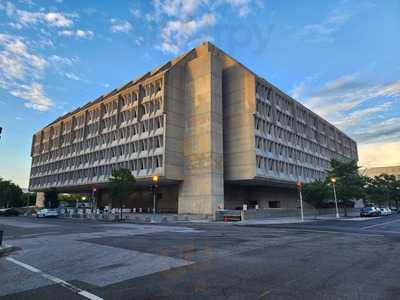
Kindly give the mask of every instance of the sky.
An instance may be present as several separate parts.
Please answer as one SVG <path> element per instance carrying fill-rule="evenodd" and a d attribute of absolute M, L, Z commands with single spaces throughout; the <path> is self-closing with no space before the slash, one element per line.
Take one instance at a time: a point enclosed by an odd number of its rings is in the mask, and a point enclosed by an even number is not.
<path fill-rule="evenodd" d="M 396 165 L 400 163 L 400 0 L 339 1 L 229 0 L 168 0 L 126 1 L 20 0 L 8 1 L 0 0 L 0 125 L 3 129 L 0 145 L 0 177 L 12 180 L 24 188 L 28 186 L 31 140 L 34 133 L 58 117 L 133 79 L 205 41 L 210 41 L 248 67 L 341 129 L 358 142 L 360 165 L 364 167 Z"/>

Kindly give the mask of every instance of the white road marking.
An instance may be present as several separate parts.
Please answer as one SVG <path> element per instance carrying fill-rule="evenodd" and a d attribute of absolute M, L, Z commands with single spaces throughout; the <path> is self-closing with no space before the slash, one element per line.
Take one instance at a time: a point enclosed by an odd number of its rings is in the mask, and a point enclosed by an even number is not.
<path fill-rule="evenodd" d="M 34 267 L 19 261 L 10 257 L 7 257 L 6 260 L 10 261 L 30 271 L 36 273 L 40 273 L 42 272 L 38 269 Z"/>
<path fill-rule="evenodd" d="M 397 222 L 400 222 L 400 219 L 397 219 L 395 220 L 382 223 L 375 224 L 363 227 L 361 228 L 366 229 L 367 229 L 371 228 L 385 225 Z"/>
<path fill-rule="evenodd" d="M 339 234 L 356 235 L 361 235 L 357 232 L 350 232 L 342 231 L 324 230 L 316 230 L 310 229 L 294 228 L 290 228 L 290 230 L 302 231 L 307 232 L 325 233 L 332 234 Z M 380 237 L 384 237 L 384 235 L 382 234 L 368 234 L 369 238 L 371 236 Z"/>
<path fill-rule="evenodd" d="M 68 289 L 88 299 L 95 300 L 103 300 L 103 298 L 101 298 L 87 291 L 81 289 L 61 279 L 49 274 L 45 273 L 42 271 L 34 267 L 29 265 L 10 257 L 8 257 L 5 259 L 24 268 L 32 272 L 37 273 L 43 277 Z"/>
<path fill-rule="evenodd" d="M 28 221 L 24 221 L 12 219 L 1 219 L 0 222 L 1 225 L 4 225 L 16 227 L 32 229 L 35 228 L 42 228 L 57 227 L 59 226 L 55 224 L 41 223 L 36 223 Z"/>

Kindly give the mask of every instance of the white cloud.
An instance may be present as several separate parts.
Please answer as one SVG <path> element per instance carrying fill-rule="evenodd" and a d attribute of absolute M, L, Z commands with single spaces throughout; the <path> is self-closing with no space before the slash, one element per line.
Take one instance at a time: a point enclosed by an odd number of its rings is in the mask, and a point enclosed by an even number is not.
<path fill-rule="evenodd" d="M 217 21 L 218 11 L 224 11 L 229 8 L 233 10 L 237 16 L 244 17 L 251 13 L 255 7 L 262 8 L 264 3 L 260 0 L 218 0 L 214 1 L 204 0 L 153 0 L 153 11 L 144 15 L 144 19 L 152 24 L 149 26 L 159 25 L 161 34 L 161 43 L 155 47 L 162 51 L 176 54 L 184 48 L 188 48 L 195 41 L 203 40 L 205 38 L 212 40 L 212 36 L 208 33 L 202 31 L 215 25 Z M 133 10 L 133 14 L 139 15 L 139 12 Z M 229 21 L 234 22 L 234 20 Z"/>
<path fill-rule="evenodd" d="M 8 25 L 13 28 L 19 30 L 21 30 L 23 27 L 20 23 L 10 22 L 9 21 Z"/>
<path fill-rule="evenodd" d="M 135 18 L 139 18 L 141 15 L 141 13 L 139 9 L 131 9 L 130 12 Z"/>
<path fill-rule="evenodd" d="M 131 31 L 132 27 L 131 23 L 125 20 L 120 20 L 112 19 L 110 20 L 111 24 L 111 31 L 114 33 L 120 33 L 118 32 L 124 33 L 129 33 L 127 32 Z"/>
<path fill-rule="evenodd" d="M 388 142 L 389 141 L 398 141 L 400 138 L 400 117 L 393 117 L 371 125 L 364 128 L 359 128 L 354 135 L 357 140 L 363 143 Z"/>
<path fill-rule="evenodd" d="M 7 16 L 12 16 L 14 14 L 15 8 L 15 7 L 11 2 L 7 2 L 5 6 L 5 9 Z"/>
<path fill-rule="evenodd" d="M 15 89 L 9 92 L 14 96 L 26 100 L 25 107 L 40 111 L 46 111 L 54 105 L 53 101 L 44 94 L 44 90 L 41 84 L 35 82 L 29 85 L 22 85 Z"/>
<path fill-rule="evenodd" d="M 377 113 L 384 112 L 388 110 L 392 105 L 392 102 L 386 102 L 384 103 L 379 105 L 357 110 L 345 116 L 341 119 L 336 122 L 336 125 L 342 129 L 349 128 L 347 127 L 357 126 L 360 122 L 364 120 L 370 115 L 377 115 Z"/>
<path fill-rule="evenodd" d="M 29 51 L 27 46 L 24 40 L 20 37 L 4 34 L 0 34 L 0 78 L 9 80 L 16 79 L 22 79 L 28 74 L 32 76 L 36 74 L 38 71 L 42 71 L 47 65 L 47 61 L 40 56 L 33 54 Z"/>
<path fill-rule="evenodd" d="M 73 23 L 73 21 L 62 14 L 57 12 L 50 12 L 46 14 L 44 14 L 44 20 L 50 25 L 58 27 L 70 27 Z"/>
<path fill-rule="evenodd" d="M 73 15 L 69 15 L 58 12 L 33 12 L 22 10 L 17 10 L 16 13 L 19 23 L 26 26 L 38 23 L 44 23 L 50 26 L 62 28 L 71 27 L 74 23 L 72 19 Z"/>
<path fill-rule="evenodd" d="M 59 37 L 60 36 L 69 37 L 84 38 L 88 39 L 92 39 L 94 35 L 93 31 L 87 30 L 87 31 L 79 29 L 75 30 L 65 30 L 58 32 Z"/>
<path fill-rule="evenodd" d="M 87 31 L 78 29 L 77 31 L 76 29 L 76 33 L 75 31 L 77 37 L 80 38 L 86 38 L 90 39 L 93 38 L 94 34 L 92 31 L 88 30 Z"/>
<path fill-rule="evenodd" d="M 216 20 L 215 16 L 212 14 L 204 14 L 201 18 L 193 20 L 186 21 L 180 20 L 171 21 L 167 22 L 162 30 L 162 42 L 161 49 L 166 52 L 177 53 L 182 46 L 187 43 L 194 38 L 195 34 L 202 30 L 215 24 Z"/>
<path fill-rule="evenodd" d="M 250 0 L 225 0 L 225 1 L 238 11 L 238 15 L 242 17 L 245 16 L 247 16 L 251 11 L 251 7 L 252 1 Z"/>
<path fill-rule="evenodd" d="M 152 3 L 154 3 L 156 14 L 162 13 L 167 15 L 167 16 L 180 18 L 181 19 L 185 19 L 193 15 L 200 5 L 207 2 L 202 0 L 166 0 L 162 1 L 160 0 L 156 0 Z"/>
<path fill-rule="evenodd" d="M 80 61 L 78 57 L 67 58 L 69 57 L 62 57 L 57 55 L 53 55 L 49 57 L 49 60 L 55 63 L 59 64 L 72 65 Z"/>
<path fill-rule="evenodd" d="M 388 143 L 398 142 L 400 139 L 400 117 L 396 117 L 396 109 L 400 95 L 400 80 L 390 82 L 373 84 L 360 80 L 359 74 L 348 74 L 325 83 L 316 91 L 307 93 L 310 84 L 305 81 L 299 86 L 295 90 L 304 101 L 302 102 L 312 110 L 321 115 L 340 128 L 345 130 L 361 145 L 365 144 Z M 381 155 L 386 156 L 386 152 L 382 150 Z M 368 146 L 367 149 L 373 149 Z"/>
<path fill-rule="evenodd" d="M 349 74 L 328 82 L 317 91 L 307 97 L 305 104 L 313 110 L 322 115 L 332 120 L 338 120 L 338 115 L 354 108 L 368 100 L 380 97 L 392 97 L 400 94 L 400 80 L 383 84 L 372 84 L 359 80 L 358 75 L 356 74 Z"/>
<path fill-rule="evenodd" d="M 339 9 L 335 9 L 329 13 L 327 17 L 322 21 L 320 23 L 308 24 L 301 28 L 297 33 L 297 38 L 306 38 L 311 41 L 318 42 L 334 42 L 334 37 L 333 35 L 337 32 L 350 20 L 353 15 L 351 12 L 344 10 Z"/>
<path fill-rule="evenodd" d="M 41 75 L 44 69 L 47 67 L 48 63 L 43 57 L 33 54 L 22 37 L 15 36 L 4 34 L 0 34 L 0 87 L 7 91 L 14 96 L 26 100 L 25 106 L 33 109 L 43 111 L 48 109 L 54 104 L 49 98 L 45 96 L 42 84 L 35 82 Z"/>
<path fill-rule="evenodd" d="M 69 79 L 79 81 L 80 79 L 80 77 L 75 74 L 71 72 L 67 72 L 63 75 Z"/>

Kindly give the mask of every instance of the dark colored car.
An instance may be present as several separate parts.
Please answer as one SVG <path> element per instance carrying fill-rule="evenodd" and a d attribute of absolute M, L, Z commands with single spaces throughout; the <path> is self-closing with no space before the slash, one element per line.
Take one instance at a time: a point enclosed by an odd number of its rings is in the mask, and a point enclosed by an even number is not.
<path fill-rule="evenodd" d="M 360 217 L 372 217 L 379 216 L 380 214 L 380 210 L 374 207 L 365 207 L 360 209 Z"/>
<path fill-rule="evenodd" d="M 13 209 L 2 209 L 4 210 L 0 210 L 0 216 L 18 216 L 19 214 L 19 212 L 17 210 Z"/>

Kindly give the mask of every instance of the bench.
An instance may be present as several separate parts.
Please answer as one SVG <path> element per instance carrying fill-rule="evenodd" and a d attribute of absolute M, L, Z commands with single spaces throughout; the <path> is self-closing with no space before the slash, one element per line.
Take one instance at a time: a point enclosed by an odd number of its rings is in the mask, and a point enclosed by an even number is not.
<path fill-rule="evenodd" d="M 223 218 L 224 222 L 240 221 L 241 221 L 241 216 L 239 215 L 225 215 Z"/>

